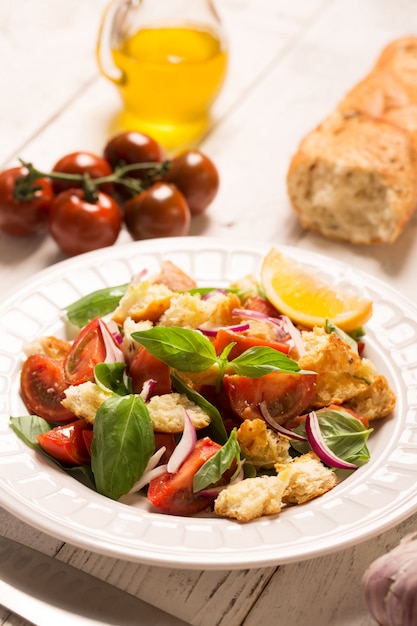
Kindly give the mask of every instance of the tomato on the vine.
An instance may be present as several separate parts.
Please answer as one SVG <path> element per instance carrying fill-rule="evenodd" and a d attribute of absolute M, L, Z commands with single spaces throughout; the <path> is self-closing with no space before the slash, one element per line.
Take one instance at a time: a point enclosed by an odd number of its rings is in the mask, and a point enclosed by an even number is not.
<path fill-rule="evenodd" d="M 70 256 L 90 251 L 114 244 L 120 232 L 122 221 L 122 215 L 120 207 L 116 201 L 105 193 L 98 192 L 97 202 L 86 200 L 83 189 L 69 189 L 57 195 L 51 205 L 49 220 L 50 233 L 63 252 Z"/>
<path fill-rule="evenodd" d="M 60 158 L 55 164 L 52 169 L 53 173 L 75 174 L 80 175 L 88 175 L 91 179 L 103 178 L 112 175 L 112 169 L 109 162 L 100 156 L 90 152 L 80 152 L 82 151 L 68 154 Z M 68 189 L 82 187 L 84 181 L 75 181 L 53 178 L 52 184 L 56 194 Z M 100 186 L 100 190 L 111 195 L 114 187 L 112 183 L 107 183 Z"/>
<path fill-rule="evenodd" d="M 184 236 L 188 234 L 191 220 L 191 213 L 185 198 L 177 188 L 173 185 L 161 182 L 157 182 L 148 189 L 130 199 L 125 206 L 125 224 L 132 238 L 136 240 L 151 238 L 175 236 Z"/>
<path fill-rule="evenodd" d="M 45 177 L 39 177 L 29 186 L 27 198 L 24 193 L 20 200 L 15 193 L 16 182 L 27 174 L 28 169 L 22 166 L 8 169 L 0 173 L 0 231 L 15 236 L 26 236 L 44 233 L 48 230 L 48 215 L 54 195 L 53 187 L 49 179 Z"/>
<path fill-rule="evenodd" d="M 219 188 L 219 175 L 217 169 L 212 161 L 204 154 L 197 150 L 191 150 L 181 153 L 173 159 L 164 180 L 173 184 L 182 192 L 189 206 L 192 215 L 197 215 L 203 213 L 216 196 Z"/>

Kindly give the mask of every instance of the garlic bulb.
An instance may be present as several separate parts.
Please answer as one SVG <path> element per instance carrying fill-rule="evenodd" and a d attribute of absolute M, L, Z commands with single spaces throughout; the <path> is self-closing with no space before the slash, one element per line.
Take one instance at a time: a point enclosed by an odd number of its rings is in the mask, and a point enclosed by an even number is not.
<path fill-rule="evenodd" d="M 396 547 L 370 564 L 363 576 L 362 583 L 366 603 L 371 614 L 380 626 L 417 626 L 417 532 L 404 537 Z"/>

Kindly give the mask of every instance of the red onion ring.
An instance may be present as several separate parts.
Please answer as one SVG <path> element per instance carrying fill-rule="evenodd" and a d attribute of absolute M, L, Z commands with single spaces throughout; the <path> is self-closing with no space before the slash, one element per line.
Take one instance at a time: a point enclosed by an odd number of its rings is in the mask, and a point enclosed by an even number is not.
<path fill-rule="evenodd" d="M 331 467 L 341 469 L 353 470 L 358 468 L 358 466 L 352 463 L 346 461 L 335 455 L 327 445 L 324 440 L 320 430 L 319 423 L 316 413 L 313 411 L 307 415 L 305 424 L 307 437 L 309 443 L 314 453 L 315 452 L 322 462 Z"/>
<path fill-rule="evenodd" d="M 191 453 L 195 446 L 197 438 L 196 431 L 187 411 L 184 408 L 184 428 L 182 436 L 179 442 L 175 448 L 167 464 L 167 471 L 170 473 L 176 473 L 183 463 Z"/>
<path fill-rule="evenodd" d="M 270 414 L 265 401 L 262 401 L 259 405 L 259 407 L 261 414 L 264 419 L 273 430 L 291 439 L 301 441 L 307 441 L 307 438 L 292 431 L 286 428 L 277 422 L 275 420 Z"/>

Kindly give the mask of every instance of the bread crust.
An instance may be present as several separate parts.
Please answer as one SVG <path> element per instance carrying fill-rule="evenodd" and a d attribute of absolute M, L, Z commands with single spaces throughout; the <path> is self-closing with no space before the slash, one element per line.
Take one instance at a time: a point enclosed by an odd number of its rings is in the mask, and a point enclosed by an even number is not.
<path fill-rule="evenodd" d="M 318 232 L 328 238 L 348 241 L 357 244 L 392 243 L 399 237 L 417 206 L 417 37 L 407 37 L 393 42 L 385 48 L 371 72 L 349 91 L 333 113 L 302 140 L 290 163 L 287 176 L 287 187 L 290 200 L 304 227 Z"/>

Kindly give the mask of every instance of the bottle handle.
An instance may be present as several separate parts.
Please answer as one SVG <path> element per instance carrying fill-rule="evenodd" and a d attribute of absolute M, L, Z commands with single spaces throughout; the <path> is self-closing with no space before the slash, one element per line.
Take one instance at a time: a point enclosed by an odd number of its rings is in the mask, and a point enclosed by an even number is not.
<path fill-rule="evenodd" d="M 129 9 L 130 0 L 112 0 L 105 9 L 100 23 L 96 46 L 96 57 L 100 72 L 109 80 L 117 85 L 121 85 L 125 80 L 124 73 L 118 68 L 114 64 L 111 52 L 112 46 L 112 37 L 115 23 L 117 23 L 116 15 L 118 11 L 122 9 L 123 5 L 126 5 L 125 10 Z"/>

